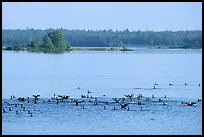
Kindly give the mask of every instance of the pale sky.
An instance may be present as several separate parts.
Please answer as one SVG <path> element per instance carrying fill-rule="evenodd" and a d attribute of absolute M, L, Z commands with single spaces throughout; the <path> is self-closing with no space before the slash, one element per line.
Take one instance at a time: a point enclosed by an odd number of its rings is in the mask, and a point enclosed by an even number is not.
<path fill-rule="evenodd" d="M 131 31 L 136 30 L 150 30 L 159 31 L 170 30 L 174 31 L 181 30 L 202 30 L 202 2 L 2 2 L 2 29 L 26 29 L 27 27 L 37 29 L 62 28 L 72 30 L 80 29 L 91 30 L 106 30 L 111 28 L 113 30 L 123 30 L 128 29 Z"/>

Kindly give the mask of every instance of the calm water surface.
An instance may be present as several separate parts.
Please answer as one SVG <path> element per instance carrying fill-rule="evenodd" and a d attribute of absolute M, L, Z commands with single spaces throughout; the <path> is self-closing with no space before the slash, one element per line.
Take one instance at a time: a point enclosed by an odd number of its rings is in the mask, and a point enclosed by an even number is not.
<path fill-rule="evenodd" d="M 202 104 L 198 102 L 196 106 L 182 106 L 179 101 L 194 101 L 202 97 L 202 50 L 142 50 L 131 52 L 73 52 L 66 54 L 51 54 L 15 52 L 2 52 L 2 96 L 3 107 L 7 112 L 2 114 L 2 118 L 3 134 L 202 134 Z M 81 93 L 87 95 L 87 90 L 92 91 L 91 95 L 102 100 L 112 100 L 113 97 L 124 97 L 124 95 L 133 93 L 136 97 L 139 93 L 149 98 L 153 93 L 155 96 L 155 100 L 151 100 L 153 103 L 142 104 L 143 111 L 140 111 L 140 106 L 132 104 L 129 105 L 131 112 L 126 109 L 121 109 L 120 106 L 115 106 L 117 110 L 113 111 L 114 104 L 105 105 L 107 109 L 103 110 L 104 104 L 98 105 L 93 107 L 93 104 L 82 103 L 78 106 L 70 102 L 61 102 L 57 105 L 56 102 L 47 102 L 54 93 L 57 94 L 70 95 L 71 98 L 80 98 Z M 8 105 L 3 102 L 4 100 L 11 103 L 19 102 L 16 100 L 10 100 L 10 95 L 25 97 L 32 97 L 33 94 L 40 94 L 40 99 L 38 104 L 23 102 L 26 108 L 33 111 L 33 117 L 31 117 L 19 107 L 12 107 L 13 111 L 8 112 Z M 160 97 L 163 99 L 164 95 L 168 95 L 166 101 L 167 105 L 163 106 L 160 102 L 157 102 Z M 14 111 L 19 110 L 18 116 Z M 157 83 L 155 90 L 153 87 L 155 83 Z M 174 83 L 169 87 L 168 83 Z M 187 87 L 183 83 L 188 83 Z M 83 104 L 86 109 L 82 109 Z M 76 89 L 79 85 L 80 89 Z"/>

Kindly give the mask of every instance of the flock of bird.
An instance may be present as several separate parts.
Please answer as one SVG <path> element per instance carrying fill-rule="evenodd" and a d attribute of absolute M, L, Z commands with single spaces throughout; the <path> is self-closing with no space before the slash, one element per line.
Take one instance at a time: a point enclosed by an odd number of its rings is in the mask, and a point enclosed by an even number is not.
<path fill-rule="evenodd" d="M 21 111 L 26 112 L 27 110 L 27 114 L 32 117 L 33 113 L 31 109 L 28 108 L 29 104 L 31 104 L 46 103 L 57 104 L 65 102 L 68 104 L 69 103 L 75 106 L 81 106 L 83 110 L 84 108 L 85 110 L 87 104 L 95 106 L 100 105 L 103 109 L 107 109 L 106 105 L 110 105 L 113 106 L 112 110 L 121 109 L 125 109 L 130 112 L 131 106 L 135 105 L 140 106 L 139 109 L 141 112 L 145 106 L 146 105 L 151 105 L 151 103 L 164 106 L 165 105 L 167 105 L 169 100 L 168 100 L 166 94 L 162 97 L 155 97 L 155 94 L 150 97 L 145 97 L 141 94 L 136 95 L 132 94 L 127 94 L 123 96 L 125 97 L 115 98 L 105 98 L 104 94 L 103 97 L 93 97 L 90 92 L 91 91 L 87 90 L 87 94 L 83 94 L 78 98 L 72 98 L 68 95 L 56 95 L 54 92 L 54 96 L 48 99 L 42 99 L 41 100 L 40 95 L 33 95 L 32 98 L 28 97 L 19 97 L 17 98 L 13 95 L 10 96 L 10 99 L 4 100 L 3 103 L 4 106 L 2 108 L 3 113 L 15 112 L 17 115 Z M 180 105 L 190 106 L 194 106 L 195 105 L 202 100 L 198 98 L 196 101 L 190 102 L 180 101 Z M 155 86 L 159 84 L 155 83 L 153 89 L 157 88 Z M 169 87 L 170 86 L 174 85 L 171 83 L 169 83 Z M 80 87 L 77 87 L 78 90 L 80 90 Z M 189 85 L 186 82 L 185 85 Z M 197 85 L 200 86 L 200 85 L 201 84 Z M 17 108 L 19 109 L 14 109 Z"/>

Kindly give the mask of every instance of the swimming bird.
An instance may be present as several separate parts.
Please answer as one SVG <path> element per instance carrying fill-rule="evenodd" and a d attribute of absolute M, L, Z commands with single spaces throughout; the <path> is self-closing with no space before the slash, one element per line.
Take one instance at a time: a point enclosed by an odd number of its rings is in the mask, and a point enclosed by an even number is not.
<path fill-rule="evenodd" d="M 118 98 L 112 98 L 116 103 L 120 103 L 119 102 L 121 98 L 117 99 Z"/>
<path fill-rule="evenodd" d="M 39 99 L 37 98 L 41 96 L 39 95 L 33 95 L 34 98 Z"/>
<path fill-rule="evenodd" d="M 158 85 L 158 83 L 155 83 L 155 85 Z"/>
<path fill-rule="evenodd" d="M 129 95 L 124 95 L 132 101 L 133 96 L 134 98 L 134 94 L 127 94 Z"/>
<path fill-rule="evenodd" d="M 198 102 L 202 100 L 198 98 Z"/>
<path fill-rule="evenodd" d="M 28 110 L 28 114 L 32 113 L 30 112 L 32 111 Z"/>
<path fill-rule="evenodd" d="M 16 111 L 16 114 L 18 114 L 18 111 Z"/>
<path fill-rule="evenodd" d="M 169 83 L 169 86 L 173 85 L 173 83 Z"/>
<path fill-rule="evenodd" d="M 191 102 L 186 104 L 188 105 L 186 106 L 191 106 L 197 103 L 195 102 Z"/>
<path fill-rule="evenodd" d="M 154 98 L 154 95 L 152 95 L 152 98 Z"/>
<path fill-rule="evenodd" d="M 140 109 L 142 112 L 142 107 Z"/>
<path fill-rule="evenodd" d="M 121 108 L 126 108 L 128 105 L 128 103 L 124 104 L 120 104 L 121 106 Z"/>
<path fill-rule="evenodd" d="M 200 83 L 197 85 L 200 86 Z"/>
<path fill-rule="evenodd" d="M 113 106 L 113 110 L 116 110 L 115 106 L 114 108 Z"/>
<path fill-rule="evenodd" d="M 79 88 L 80 90 L 79 85 L 77 89 L 79 90 Z"/>
<path fill-rule="evenodd" d="M 128 106 L 127 112 L 128 111 L 130 110 Z"/>
<path fill-rule="evenodd" d="M 156 86 L 153 86 L 153 89 L 156 89 Z"/>
<path fill-rule="evenodd" d="M 149 99 L 150 98 L 146 98 L 145 101 L 148 101 Z"/>
<path fill-rule="evenodd" d="M 18 100 L 21 101 L 25 101 L 24 97 L 19 97 Z"/>
<path fill-rule="evenodd" d="M 76 105 L 77 105 L 82 102 L 84 101 L 81 101 L 75 100 Z"/>
<path fill-rule="evenodd" d="M 36 105 L 38 98 L 39 96 L 40 98 L 40 95 L 33 95 L 35 103 Z"/>
<path fill-rule="evenodd" d="M 3 109 L 3 113 L 7 112 L 5 111 L 7 110 Z"/>
<path fill-rule="evenodd" d="M 184 82 L 185 86 L 189 85 L 186 83 L 185 83 Z"/>
<path fill-rule="evenodd" d="M 90 94 L 91 93 L 88 89 L 88 94 Z"/>
<path fill-rule="evenodd" d="M 164 98 L 168 97 L 166 96 L 165 94 Z"/>

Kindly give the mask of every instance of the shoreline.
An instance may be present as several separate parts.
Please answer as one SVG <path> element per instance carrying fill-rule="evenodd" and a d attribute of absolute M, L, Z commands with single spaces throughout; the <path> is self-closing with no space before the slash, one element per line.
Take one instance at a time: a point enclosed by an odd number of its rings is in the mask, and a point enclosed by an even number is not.
<path fill-rule="evenodd" d="M 122 49 L 121 47 L 116 47 L 112 48 L 108 47 L 73 47 L 69 50 L 71 51 L 67 51 L 60 53 L 46 53 L 49 54 L 60 54 L 64 53 L 81 52 L 98 52 L 98 53 L 102 52 L 113 53 L 113 52 L 120 53 L 126 52 L 127 53 L 132 53 L 149 52 L 166 52 L 183 51 L 181 52 L 185 51 L 189 52 L 190 51 L 197 51 L 202 53 L 202 48 L 169 48 L 167 47 L 163 48 L 147 47 L 126 47 L 126 49 Z M 10 52 L 15 52 L 36 53 L 44 53 L 42 52 L 32 52 L 25 50 L 8 50 L 4 48 L 2 48 L 2 53 L 3 51 Z"/>

